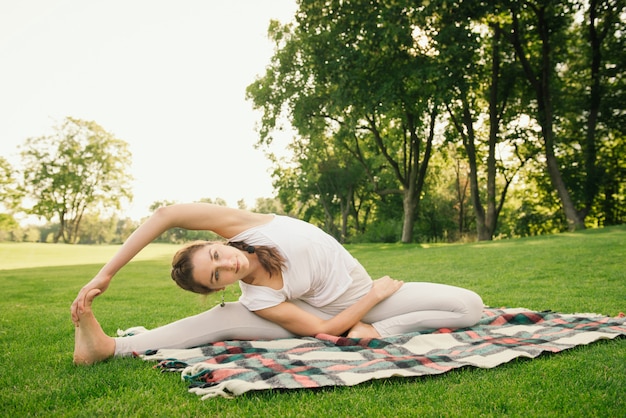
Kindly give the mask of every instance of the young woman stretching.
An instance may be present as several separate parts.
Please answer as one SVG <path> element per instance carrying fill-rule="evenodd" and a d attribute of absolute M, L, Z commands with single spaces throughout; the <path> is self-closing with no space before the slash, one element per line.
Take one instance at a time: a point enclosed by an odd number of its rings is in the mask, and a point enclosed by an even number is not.
<path fill-rule="evenodd" d="M 203 203 L 174 205 L 160 208 L 130 236 L 117 253 L 79 293 L 70 309 L 75 328 L 74 363 L 90 364 L 115 356 L 126 356 L 155 349 L 172 348 L 188 348 L 208 343 L 230 339 L 273 339 L 297 336 L 312 336 L 321 333 L 354 337 L 382 337 L 402 333 L 442 327 L 455 328 L 473 326 L 480 318 L 483 306 L 481 298 L 472 291 L 445 285 L 421 282 L 404 283 L 386 276 L 373 282 L 362 266 L 332 237 L 311 224 L 284 216 L 256 213 Z M 226 303 L 194 316 L 131 337 L 113 338 L 104 334 L 91 309 L 93 299 L 106 290 L 114 275 L 142 249 L 164 232 L 175 227 L 197 230 L 210 230 L 225 238 L 228 242 L 198 242 L 187 245 L 177 252 L 172 263 L 172 278 L 184 289 L 204 294 L 222 290 L 228 285 L 239 283 L 242 293 L 239 302 Z"/>

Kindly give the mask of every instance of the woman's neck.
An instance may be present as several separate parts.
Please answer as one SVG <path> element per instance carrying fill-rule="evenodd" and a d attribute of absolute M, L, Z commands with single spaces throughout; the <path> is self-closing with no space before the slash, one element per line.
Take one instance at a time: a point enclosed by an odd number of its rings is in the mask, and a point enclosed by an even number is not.
<path fill-rule="evenodd" d="M 241 280 L 250 285 L 259 286 L 263 286 L 278 290 L 282 289 L 283 283 L 282 273 L 272 275 L 261 265 L 256 254 L 250 254 L 248 257 L 251 268 L 251 273 L 246 277 Z"/>

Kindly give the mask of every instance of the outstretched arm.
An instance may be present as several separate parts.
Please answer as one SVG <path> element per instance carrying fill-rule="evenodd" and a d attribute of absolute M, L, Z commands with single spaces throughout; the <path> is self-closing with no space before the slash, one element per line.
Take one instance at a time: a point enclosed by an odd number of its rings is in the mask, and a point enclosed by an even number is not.
<path fill-rule="evenodd" d="M 273 307 L 255 311 L 257 315 L 280 325 L 292 333 L 304 336 L 313 336 L 319 333 L 323 333 L 338 336 L 349 330 L 355 325 L 376 305 L 397 291 L 403 285 L 402 281 L 391 279 L 388 275 L 375 281 L 371 290 L 362 298 L 354 304 L 332 318 L 325 320 L 307 312 L 292 303 L 285 302 Z"/>
<path fill-rule="evenodd" d="M 131 234 L 115 255 L 102 268 L 93 279 L 81 289 L 71 307 L 72 320 L 78 326 L 78 314 L 85 309 L 85 298 L 88 292 L 94 289 L 99 289 L 101 293 L 105 291 L 115 274 L 146 246 L 167 230 L 177 227 L 193 230 L 210 230 L 225 238 L 229 238 L 249 228 L 266 223 L 271 220 L 271 215 L 261 214 L 205 203 L 193 203 L 172 205 L 160 208 Z"/>

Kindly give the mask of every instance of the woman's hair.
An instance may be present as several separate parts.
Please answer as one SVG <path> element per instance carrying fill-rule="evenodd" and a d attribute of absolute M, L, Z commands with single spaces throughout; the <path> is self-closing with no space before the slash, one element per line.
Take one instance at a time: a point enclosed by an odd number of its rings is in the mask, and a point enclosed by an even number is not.
<path fill-rule="evenodd" d="M 200 249 L 212 243 L 211 242 L 205 241 L 195 241 L 186 244 L 175 253 L 172 262 L 171 277 L 182 289 L 205 295 L 214 292 L 214 290 L 198 283 L 193 278 L 193 265 L 191 261 L 192 256 Z"/>
<path fill-rule="evenodd" d="M 205 241 L 194 241 L 185 245 L 175 253 L 172 262 L 171 277 L 182 289 L 205 295 L 215 292 L 216 291 L 196 282 L 193 278 L 193 265 L 191 261 L 192 256 L 199 250 L 208 245 L 214 244 L 217 242 Z M 279 274 L 285 266 L 286 261 L 276 248 L 267 246 L 258 246 L 254 247 L 242 242 L 229 242 L 226 244 L 243 251 L 256 254 L 262 267 L 269 272 L 270 277 L 274 274 Z"/>

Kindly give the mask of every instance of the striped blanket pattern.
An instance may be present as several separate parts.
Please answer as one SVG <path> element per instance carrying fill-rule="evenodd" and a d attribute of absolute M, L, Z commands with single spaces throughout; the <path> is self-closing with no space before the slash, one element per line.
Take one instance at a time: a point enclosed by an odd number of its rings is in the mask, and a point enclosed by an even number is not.
<path fill-rule="evenodd" d="M 428 332 L 414 333 L 379 339 L 353 339 L 320 334 L 315 337 L 293 338 L 276 340 L 224 341 L 190 349 L 178 350 L 161 350 L 143 355 L 142 359 L 159 362 L 156 367 L 164 371 L 178 371 L 190 386 L 189 390 L 205 399 L 218 396 L 231 397 L 253 390 L 317 388 L 327 386 L 351 386 L 370 380 L 401 376 L 406 377 L 441 374 L 453 369 L 468 366 L 484 368 L 492 368 L 520 357 L 534 358 L 545 352 L 553 353 L 600 340 L 626 336 L 626 319 L 622 317 L 613 318 L 594 314 L 561 314 L 548 311 L 538 312 L 521 309 L 501 309 L 485 308 L 481 321 L 475 327 L 460 329 L 441 329 Z"/>

